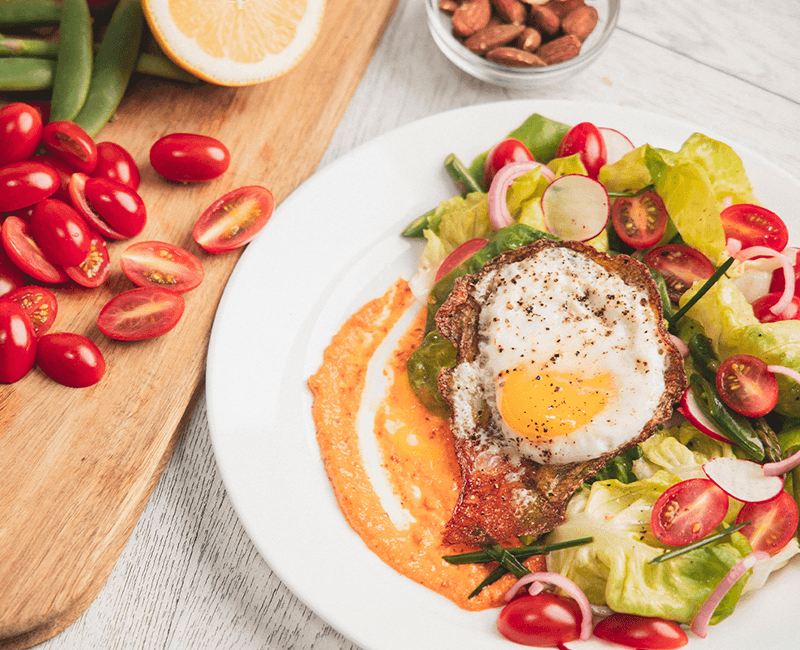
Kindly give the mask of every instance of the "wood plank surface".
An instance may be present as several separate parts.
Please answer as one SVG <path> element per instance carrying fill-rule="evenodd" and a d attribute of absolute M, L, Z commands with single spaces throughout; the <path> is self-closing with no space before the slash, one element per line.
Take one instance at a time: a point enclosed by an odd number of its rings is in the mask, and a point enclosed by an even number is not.
<path fill-rule="evenodd" d="M 244 185 L 265 185 L 279 202 L 314 171 L 395 8 L 396 0 L 328 0 L 320 37 L 306 58 L 289 74 L 267 83 L 241 89 L 137 79 L 120 107 L 116 120 L 101 131 L 96 141 L 111 140 L 124 146 L 138 163 L 142 178 L 140 193 L 148 209 L 148 225 L 137 239 L 111 244 L 112 275 L 101 289 L 87 290 L 73 286 L 58 287 L 59 314 L 53 330 L 83 333 L 97 343 L 106 358 L 108 373 L 99 384 L 82 390 L 59 386 L 36 369 L 20 382 L 0 388 L 0 649 L 25 649 L 64 630 L 89 606 L 109 576 L 181 435 L 202 391 L 207 342 L 216 306 L 239 254 L 208 255 L 191 240 L 191 227 L 204 208 L 225 192 Z M 114 295 L 133 286 L 119 270 L 119 253 L 133 241 L 154 239 L 171 242 L 194 252 L 202 261 L 206 275 L 202 286 L 186 295 L 186 311 L 179 325 L 164 337 L 129 344 L 108 339 L 97 330 L 95 320 L 102 305 Z M 170 132 L 195 132 L 217 137 L 231 150 L 232 166 L 221 178 L 201 185 L 178 185 L 162 180 L 147 163 L 151 143 Z M 264 278 L 265 283 L 287 281 L 283 278 Z"/>

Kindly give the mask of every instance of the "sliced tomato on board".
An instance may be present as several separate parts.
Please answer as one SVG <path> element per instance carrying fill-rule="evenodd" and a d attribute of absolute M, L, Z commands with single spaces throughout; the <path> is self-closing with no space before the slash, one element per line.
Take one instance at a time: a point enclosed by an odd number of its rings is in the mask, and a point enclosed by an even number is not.
<path fill-rule="evenodd" d="M 19 288 L 4 296 L 3 300 L 12 300 L 21 306 L 25 311 L 30 319 L 34 333 L 38 338 L 50 329 L 56 318 L 58 310 L 57 298 L 49 289 L 33 285 L 27 285 Z"/>
<path fill-rule="evenodd" d="M 77 172 L 71 177 L 69 190 L 72 203 L 78 211 L 94 229 L 106 238 L 120 240 L 138 235 L 145 227 L 147 215 L 145 204 L 137 192 L 122 183 L 106 178 L 92 178 Z"/>
<path fill-rule="evenodd" d="M 43 125 L 41 115 L 30 105 L 18 102 L 6 105 L 0 111 L 0 165 L 27 160 L 33 155 L 41 140 Z"/>
<path fill-rule="evenodd" d="M 176 326 L 184 312 L 185 302 L 182 296 L 174 291 L 157 287 L 143 287 L 127 291 L 112 298 L 101 310 L 96 322 L 101 332 L 114 339 L 127 341 L 142 340 L 161 336 Z"/>
<path fill-rule="evenodd" d="M 79 265 L 63 267 L 64 272 L 79 285 L 89 288 L 95 288 L 104 283 L 110 274 L 110 258 L 108 249 L 105 241 L 99 233 L 91 232 L 90 249 L 84 260 Z"/>
<path fill-rule="evenodd" d="M 644 262 L 647 266 L 661 274 L 666 283 L 669 297 L 672 302 L 678 303 L 681 297 L 696 281 L 709 279 L 716 270 L 713 264 L 703 253 L 689 246 L 680 244 L 668 244 L 651 249 L 645 256 Z"/>
<path fill-rule="evenodd" d="M 722 211 L 720 215 L 726 239 L 735 239 L 742 243 L 742 248 L 747 248 L 755 246 L 765 246 L 782 253 L 788 243 L 789 235 L 787 226 L 777 214 L 761 206 L 743 203 L 729 206 Z"/>
<path fill-rule="evenodd" d="M 78 172 L 90 174 L 94 171 L 97 163 L 97 150 L 96 145 L 91 137 L 82 127 L 71 121 L 62 120 L 48 123 L 44 127 L 42 133 L 42 145 L 47 153 L 64 161 Z"/>
<path fill-rule="evenodd" d="M 140 183 L 140 175 L 138 167 L 129 152 L 121 146 L 113 142 L 101 142 L 97 144 L 98 162 L 92 174 L 93 177 L 99 177 L 117 181 L 137 191 Z"/>
<path fill-rule="evenodd" d="M 25 285 L 27 281 L 25 274 L 9 259 L 1 243 L 0 245 L 0 297 L 3 297 L 12 291 Z"/>
<path fill-rule="evenodd" d="M 741 529 L 741 533 L 748 539 L 754 551 L 764 551 L 774 556 L 790 541 L 797 531 L 798 521 L 798 507 L 793 498 L 785 491 L 781 491 L 777 497 L 768 501 L 756 503 L 746 503 L 739 512 L 736 519 L 737 524 L 749 521 L 750 524 Z"/>
<path fill-rule="evenodd" d="M 517 139 L 513 138 L 507 138 L 495 145 L 489 152 L 484 163 L 484 185 L 487 190 L 491 185 L 492 180 L 499 170 L 509 163 L 533 161 L 534 157 L 524 143 Z"/>
<path fill-rule="evenodd" d="M 153 169 L 164 178 L 177 182 L 203 182 L 219 177 L 227 170 L 230 164 L 230 154 L 226 146 L 215 138 L 199 134 L 187 133 L 174 133 L 162 137 L 151 146 L 149 157 Z"/>
<path fill-rule="evenodd" d="M 628 197 L 619 197 L 614 200 L 611 217 L 614 228 L 622 241 L 636 249 L 644 249 L 649 248 L 659 243 L 666 231 L 669 219 L 667 211 L 660 196 L 655 191 L 648 191 L 640 195 Z"/>
<path fill-rule="evenodd" d="M 671 486 L 660 495 L 652 508 L 650 523 L 652 532 L 661 543 L 671 546 L 679 546 L 692 543 L 701 539 L 715 529 L 722 521 L 727 512 L 729 503 L 727 494 L 710 479 L 697 478 L 683 481 Z"/>
<path fill-rule="evenodd" d="M 778 383 L 774 374 L 767 369 L 767 364 L 759 358 L 749 355 L 742 354 L 730 356 L 719 365 L 716 377 L 716 386 L 722 400 L 733 410 L 748 417 L 760 417 L 770 412 L 777 403 L 779 395 Z"/>
<path fill-rule="evenodd" d="M 120 263 L 124 274 L 137 286 L 162 286 L 178 293 L 190 291 L 200 285 L 204 277 L 204 271 L 201 263 L 196 257 L 184 249 L 169 243 L 156 241 L 146 241 L 133 244 L 122 253 Z"/>
<path fill-rule="evenodd" d="M 225 194 L 206 209 L 197 221 L 193 229 L 193 238 L 200 247 L 211 253 L 223 253 L 242 247 L 254 238 L 257 233 L 264 227 L 271 216 L 274 208 L 274 197 L 268 189 L 260 186 L 244 186 Z"/>
<path fill-rule="evenodd" d="M 60 266 L 54 265 L 46 259 L 41 250 L 31 236 L 28 223 L 24 220 L 13 215 L 6 218 L 0 230 L 0 238 L 6 253 L 13 263 L 22 271 L 36 280 L 51 284 L 65 283 L 69 278 Z"/>

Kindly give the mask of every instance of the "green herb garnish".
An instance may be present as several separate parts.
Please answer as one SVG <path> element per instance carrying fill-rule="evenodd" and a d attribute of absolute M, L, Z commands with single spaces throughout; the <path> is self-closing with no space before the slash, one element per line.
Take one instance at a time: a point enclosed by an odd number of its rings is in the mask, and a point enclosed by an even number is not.
<path fill-rule="evenodd" d="M 648 561 L 648 564 L 656 564 L 673 558 L 705 546 L 718 540 L 752 523 L 748 521 L 727 528 L 718 533 L 711 535 L 696 542 L 672 551 L 670 551 Z"/>

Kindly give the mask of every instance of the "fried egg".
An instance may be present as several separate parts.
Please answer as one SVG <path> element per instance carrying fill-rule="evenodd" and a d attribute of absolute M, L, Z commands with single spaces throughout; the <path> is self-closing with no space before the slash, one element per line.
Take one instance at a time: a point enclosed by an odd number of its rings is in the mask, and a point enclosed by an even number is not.
<path fill-rule="evenodd" d="M 670 415 L 686 384 L 681 355 L 671 341 L 663 319 L 659 294 L 646 268 L 628 256 L 609 256 L 581 243 L 544 240 L 499 256 L 475 275 L 460 279 L 437 315 L 437 327 L 459 348 L 458 363 L 440 377 L 440 389 L 451 407 L 450 421 L 465 483 L 451 528 L 450 541 L 500 539 L 502 534 L 545 532 L 557 524 L 567 499 L 581 483 L 596 473 L 610 458 L 649 436 Z"/>

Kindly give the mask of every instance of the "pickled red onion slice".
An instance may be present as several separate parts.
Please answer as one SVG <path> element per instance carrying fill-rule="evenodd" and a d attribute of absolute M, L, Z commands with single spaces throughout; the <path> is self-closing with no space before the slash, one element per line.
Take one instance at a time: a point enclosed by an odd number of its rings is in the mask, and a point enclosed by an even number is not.
<path fill-rule="evenodd" d="M 759 562 L 770 557 L 766 551 L 756 551 L 747 556 L 734 565 L 705 601 L 696 614 L 692 621 L 690 628 L 696 635 L 702 638 L 706 637 L 709 623 L 716 608 L 728 592 L 743 575 Z"/>
<path fill-rule="evenodd" d="M 515 179 L 536 168 L 541 168 L 542 175 L 549 181 L 554 180 L 554 174 L 547 166 L 535 161 L 527 161 L 507 164 L 499 170 L 492 181 L 488 194 L 488 206 L 490 222 L 494 231 L 513 223 L 514 221 L 508 209 L 506 199 L 507 191 Z"/>
<path fill-rule="evenodd" d="M 754 246 L 739 251 L 734 256 L 737 260 L 742 261 L 755 257 L 766 256 L 774 257 L 780 262 L 784 272 L 785 285 L 781 297 L 777 303 L 769 309 L 774 315 L 778 316 L 784 313 L 790 305 L 794 294 L 795 282 L 793 263 L 789 257 L 768 247 L 762 246 Z"/>
<path fill-rule="evenodd" d="M 565 577 L 555 572 L 535 572 L 526 575 L 518 580 L 509 590 L 504 597 L 506 601 L 512 600 L 519 590 L 527 585 L 532 584 L 533 594 L 541 592 L 543 583 L 549 583 L 561 589 L 576 601 L 582 614 L 580 640 L 587 640 L 592 634 L 592 609 L 587 597 L 577 584 Z"/>

